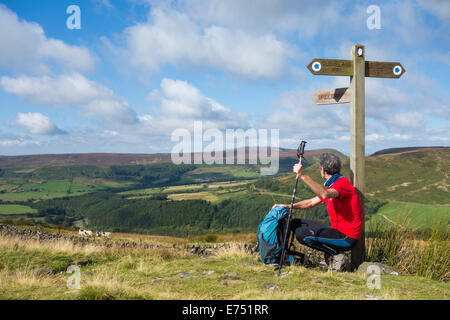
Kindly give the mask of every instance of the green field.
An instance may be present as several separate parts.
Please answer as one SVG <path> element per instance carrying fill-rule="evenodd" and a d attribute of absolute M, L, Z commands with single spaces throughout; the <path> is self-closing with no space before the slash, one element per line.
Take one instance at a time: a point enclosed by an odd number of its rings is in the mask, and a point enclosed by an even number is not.
<path fill-rule="evenodd" d="M 33 214 L 37 212 L 37 210 L 29 207 L 28 206 L 18 205 L 3 204 L 1 205 L 0 206 L 0 215 L 7 215 L 26 214 Z"/>
<path fill-rule="evenodd" d="M 428 228 L 432 228 L 435 223 L 441 222 L 447 225 L 450 220 L 450 206 L 440 206 L 404 203 L 392 202 L 381 207 L 375 215 L 370 218 L 374 221 L 384 221 L 390 223 L 397 223 L 406 219 L 409 223 L 410 227 L 419 229 Z"/>
<path fill-rule="evenodd" d="M 141 196 L 150 195 L 161 193 L 161 191 L 164 189 L 160 188 L 148 188 L 146 189 L 141 189 L 126 191 L 118 193 L 119 195 L 123 195 L 128 196 L 126 195 L 132 196 L 136 196 L 143 195 Z"/>
<path fill-rule="evenodd" d="M 184 179 L 194 180 L 196 182 L 200 182 L 217 181 L 226 180 L 229 181 L 234 179 L 232 178 L 242 178 L 248 179 L 255 178 L 262 178 L 258 168 L 252 166 L 236 165 L 203 165 L 193 170 L 185 173 L 183 176 Z"/>
<path fill-rule="evenodd" d="M 129 186 L 130 182 L 120 183 L 99 179 L 91 179 L 93 180 L 79 178 L 75 180 L 79 183 L 73 183 L 67 180 L 59 181 L 47 181 L 40 183 L 32 183 L 16 184 L 9 184 L 5 183 L 0 186 L 0 190 L 4 192 L 0 194 L 0 200 L 14 202 L 18 201 L 41 200 L 60 198 L 65 197 L 78 196 L 93 192 Z"/>

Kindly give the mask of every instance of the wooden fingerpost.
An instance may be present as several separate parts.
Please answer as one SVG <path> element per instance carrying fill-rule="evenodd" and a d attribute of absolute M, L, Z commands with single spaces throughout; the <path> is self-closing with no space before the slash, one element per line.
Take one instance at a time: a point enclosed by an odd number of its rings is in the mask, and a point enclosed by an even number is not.
<path fill-rule="evenodd" d="M 352 94 L 350 105 L 350 180 L 358 193 L 363 211 L 362 216 L 363 221 L 361 237 L 351 252 L 351 265 L 352 269 L 356 268 L 364 261 L 365 255 L 364 211 L 365 179 L 365 46 L 356 43 L 351 49 L 351 59 L 353 66 L 353 76 L 350 77 L 350 90 Z"/>
<path fill-rule="evenodd" d="M 319 105 L 341 104 L 350 102 L 350 116 L 351 120 L 350 131 L 350 162 L 351 180 L 353 185 L 357 191 L 360 199 L 363 211 L 363 222 L 361 238 L 352 250 L 351 261 L 352 270 L 356 268 L 364 261 L 365 255 L 365 232 L 364 220 L 365 182 L 365 77 L 369 77 L 399 79 L 405 72 L 404 67 L 398 62 L 365 61 L 365 47 L 360 44 L 356 44 L 351 49 L 351 60 L 323 59 L 314 58 L 307 67 L 313 75 L 346 76 L 350 76 L 350 88 L 343 88 L 327 90 L 321 90 L 315 93 L 313 97 L 314 102 Z"/>

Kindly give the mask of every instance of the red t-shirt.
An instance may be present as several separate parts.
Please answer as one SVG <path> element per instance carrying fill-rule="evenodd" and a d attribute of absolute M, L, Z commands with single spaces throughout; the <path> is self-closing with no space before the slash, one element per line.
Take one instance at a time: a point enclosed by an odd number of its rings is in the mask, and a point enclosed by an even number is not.
<path fill-rule="evenodd" d="M 345 177 L 341 177 L 333 183 L 331 187 L 327 187 L 327 189 L 335 189 L 340 195 L 336 198 L 332 198 L 324 199 L 319 197 L 322 201 L 326 203 L 329 216 L 330 217 L 331 227 L 354 239 L 359 239 L 362 231 L 362 210 L 360 201 L 356 191 L 349 180 Z"/>

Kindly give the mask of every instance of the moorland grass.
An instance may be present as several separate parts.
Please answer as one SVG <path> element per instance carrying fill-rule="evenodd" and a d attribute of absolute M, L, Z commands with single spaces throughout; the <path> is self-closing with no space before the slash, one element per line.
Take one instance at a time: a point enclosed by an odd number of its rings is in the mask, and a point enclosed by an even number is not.
<path fill-rule="evenodd" d="M 206 257 L 195 256 L 178 246 L 172 246 L 148 249 L 112 249 L 96 246 L 77 246 L 65 241 L 44 242 L 32 241 L 21 241 L 9 238 L 0 238 L 1 267 L 0 272 L 0 299 L 209 299 L 366 299 L 366 294 L 375 295 L 382 299 L 449 299 L 449 282 L 431 280 L 422 276 L 404 276 L 382 275 L 380 289 L 370 290 L 367 286 L 367 276 L 355 273 L 334 273 L 315 268 L 293 267 L 285 267 L 284 271 L 290 273 L 283 277 L 276 277 L 272 266 L 260 263 L 257 254 L 251 255 L 244 251 L 237 241 L 228 248 L 215 251 L 213 255 Z M 67 289 L 67 280 L 70 275 L 64 271 L 71 263 L 80 266 L 81 275 L 80 290 Z M 36 275 L 36 268 L 49 267 L 54 269 L 54 274 Z"/>
<path fill-rule="evenodd" d="M 388 222 L 379 220 L 371 220 L 370 225 L 370 233 L 366 240 L 366 260 L 373 261 L 382 262 L 394 267 L 404 274 L 416 275 L 436 280 L 449 282 L 450 278 L 450 236 L 447 225 L 447 220 L 436 220 L 430 232 L 426 230 L 418 230 L 410 227 L 411 221 L 408 216 L 401 216 L 399 215 L 395 221 Z"/>

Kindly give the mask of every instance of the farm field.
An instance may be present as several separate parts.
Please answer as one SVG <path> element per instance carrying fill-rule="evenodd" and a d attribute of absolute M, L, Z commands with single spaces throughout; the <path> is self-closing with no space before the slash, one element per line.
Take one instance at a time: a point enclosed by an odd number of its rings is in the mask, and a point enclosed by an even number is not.
<path fill-rule="evenodd" d="M 247 186 L 249 184 L 255 180 L 244 180 L 242 181 L 237 181 L 217 182 L 197 184 L 193 184 L 154 188 L 132 190 L 118 193 L 118 194 L 126 196 L 131 196 L 127 199 L 142 199 L 149 198 L 153 195 L 160 194 L 168 194 L 168 199 L 175 200 L 186 200 L 199 199 L 216 202 L 226 199 L 234 198 L 240 195 L 246 194 Z"/>
<path fill-rule="evenodd" d="M 37 210 L 23 205 L 4 204 L 0 204 L 0 215 L 7 215 L 26 214 L 33 214 L 37 212 Z"/>
<path fill-rule="evenodd" d="M 73 183 L 70 181 L 61 181 L 55 180 L 45 181 L 41 183 L 8 184 L 3 184 L 1 187 L 0 200 L 5 201 L 12 202 L 44 200 L 57 198 L 79 196 L 98 191 L 106 190 L 111 188 L 113 189 L 119 187 L 129 186 L 130 183 L 119 184 L 112 181 L 100 180 L 95 180 L 81 179 L 81 178 L 77 181 L 83 183 Z"/>
<path fill-rule="evenodd" d="M 409 227 L 417 229 L 432 228 L 435 223 L 441 222 L 445 226 L 450 222 L 450 206 L 441 205 L 443 206 L 417 204 L 394 202 L 390 202 L 381 207 L 376 214 L 371 217 L 371 220 L 383 220 L 392 223 L 396 223 L 399 221 L 409 221 Z"/>
<path fill-rule="evenodd" d="M 195 169 L 184 174 L 182 178 L 191 179 L 197 182 L 204 182 L 213 181 L 218 179 L 231 180 L 234 178 L 243 178 L 248 179 L 261 177 L 259 170 L 256 166 L 232 165 L 216 165 L 210 166 L 204 165 Z"/>

